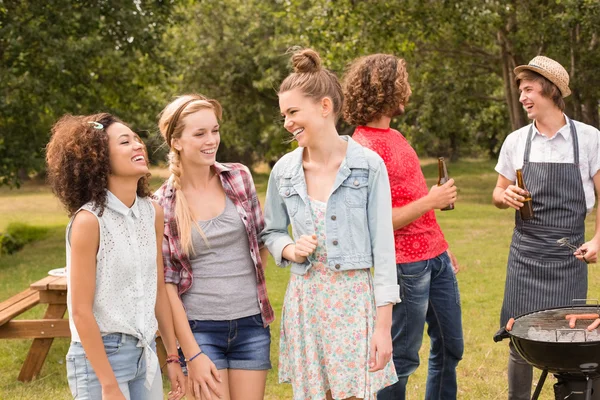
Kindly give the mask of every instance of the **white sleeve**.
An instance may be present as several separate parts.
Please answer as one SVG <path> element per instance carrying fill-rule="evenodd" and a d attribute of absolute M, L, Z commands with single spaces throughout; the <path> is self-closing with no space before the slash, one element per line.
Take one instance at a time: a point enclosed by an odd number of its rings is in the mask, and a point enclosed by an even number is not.
<path fill-rule="evenodd" d="M 590 138 L 590 150 L 588 156 L 589 174 L 592 179 L 600 169 L 600 159 L 599 155 L 600 151 L 600 132 L 598 129 L 594 129 Z"/>
<path fill-rule="evenodd" d="M 505 140 L 502 146 L 499 157 L 498 162 L 495 168 L 496 172 L 503 176 L 509 180 L 514 182 L 516 178 L 516 167 L 513 160 L 516 149 L 517 140 L 514 140 L 515 135 L 510 134 Z"/>

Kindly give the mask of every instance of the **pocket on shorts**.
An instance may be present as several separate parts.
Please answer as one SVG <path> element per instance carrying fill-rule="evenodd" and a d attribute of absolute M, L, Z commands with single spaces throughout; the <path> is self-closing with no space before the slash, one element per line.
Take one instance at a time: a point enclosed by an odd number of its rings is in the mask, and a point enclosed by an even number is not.
<path fill-rule="evenodd" d="M 72 395 L 75 400 L 78 394 L 77 389 L 77 370 L 75 360 L 67 358 L 66 360 L 67 372 L 67 378 L 69 387 Z"/>
<path fill-rule="evenodd" d="M 110 334 L 103 337 L 103 341 L 105 350 L 107 357 L 114 355 L 118 353 L 122 345 L 122 339 L 121 335 L 114 335 Z"/>
<path fill-rule="evenodd" d="M 256 325 L 260 327 L 264 327 L 262 316 L 261 314 L 259 314 L 252 316 L 251 319 Z"/>
<path fill-rule="evenodd" d="M 87 386 L 87 370 L 85 356 L 77 356 L 67 355 L 66 360 L 67 373 L 67 377 L 69 388 L 74 399 L 77 399 L 81 394 L 82 396 L 81 390 Z"/>

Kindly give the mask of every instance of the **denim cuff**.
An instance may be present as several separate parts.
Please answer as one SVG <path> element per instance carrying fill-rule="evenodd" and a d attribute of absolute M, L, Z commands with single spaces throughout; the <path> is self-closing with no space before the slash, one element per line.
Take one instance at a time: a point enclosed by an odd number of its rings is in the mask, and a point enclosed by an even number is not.
<path fill-rule="evenodd" d="M 286 235 L 278 238 L 274 240 L 269 249 L 275 261 L 277 266 L 282 267 L 286 267 L 292 263 L 288 260 L 282 257 L 282 253 L 284 248 L 289 245 L 295 243 L 290 236 Z"/>
<path fill-rule="evenodd" d="M 391 285 L 376 287 L 374 291 L 376 305 L 377 307 L 384 306 L 388 304 L 396 304 L 402 302 L 399 295 L 400 289 L 399 285 Z"/>

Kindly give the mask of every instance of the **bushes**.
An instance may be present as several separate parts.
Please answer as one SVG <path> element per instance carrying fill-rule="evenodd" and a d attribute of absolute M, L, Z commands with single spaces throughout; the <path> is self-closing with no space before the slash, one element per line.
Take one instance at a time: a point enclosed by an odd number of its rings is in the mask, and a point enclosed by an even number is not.
<path fill-rule="evenodd" d="M 0 233 L 0 255 L 7 254 L 12 254 L 23 248 L 26 244 L 43 239 L 48 234 L 48 227 L 33 226 L 21 223 L 12 223 L 6 228 L 6 232 Z"/>

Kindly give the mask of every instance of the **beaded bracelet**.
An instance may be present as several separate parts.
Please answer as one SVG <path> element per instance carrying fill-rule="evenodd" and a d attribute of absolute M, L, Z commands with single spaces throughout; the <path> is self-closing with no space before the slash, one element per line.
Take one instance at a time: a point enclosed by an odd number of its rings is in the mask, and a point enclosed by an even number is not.
<path fill-rule="evenodd" d="M 171 354 L 173 355 L 168 355 L 165 362 L 160 369 L 162 370 L 168 364 L 172 363 L 179 362 L 179 356 L 175 354 Z"/>
<path fill-rule="evenodd" d="M 186 364 L 187 363 L 192 361 L 196 358 L 203 353 L 201 349 L 197 354 L 188 359 L 185 359 Z"/>

